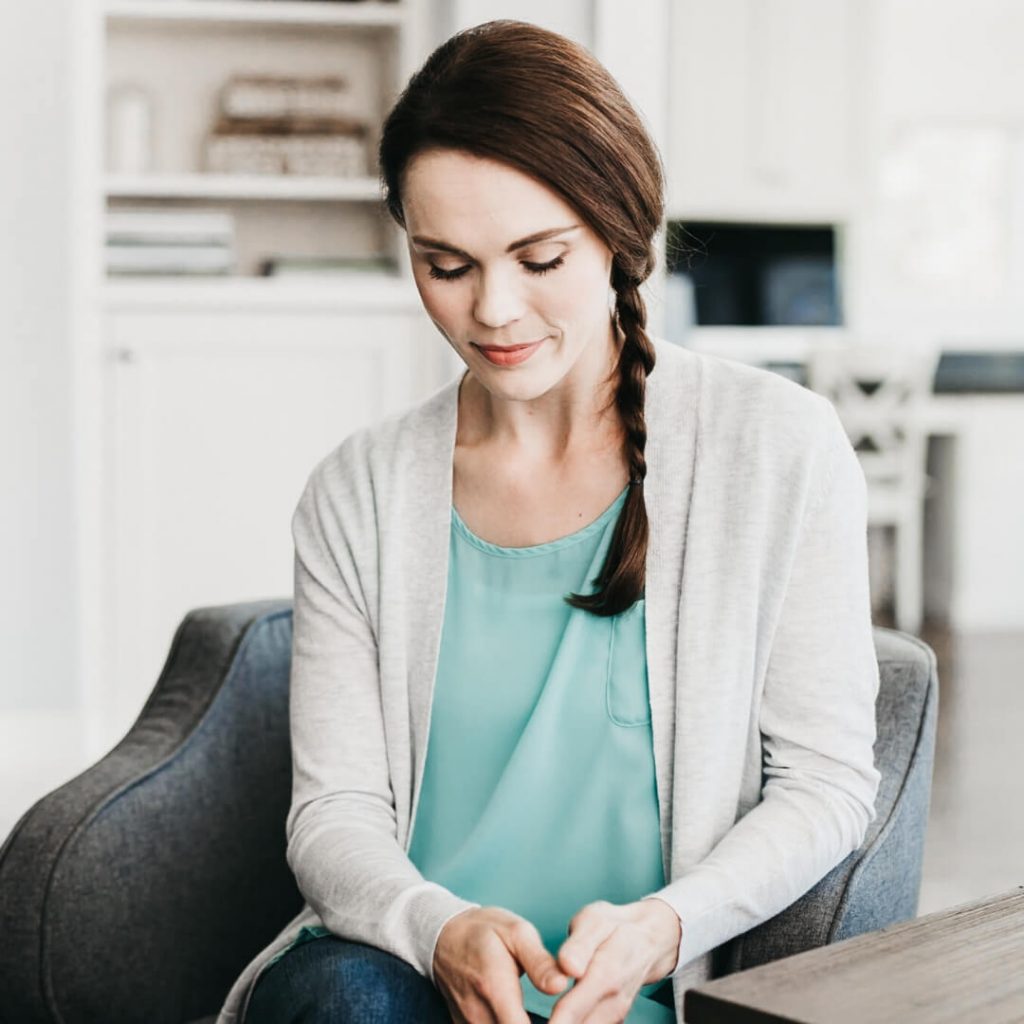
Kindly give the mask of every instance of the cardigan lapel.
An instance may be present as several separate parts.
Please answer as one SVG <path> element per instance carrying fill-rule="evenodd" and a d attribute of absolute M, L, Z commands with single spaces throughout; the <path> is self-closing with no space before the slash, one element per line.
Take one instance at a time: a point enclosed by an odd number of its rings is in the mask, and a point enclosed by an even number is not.
<path fill-rule="evenodd" d="M 408 460 L 400 484 L 404 498 L 398 515 L 408 523 L 413 516 L 418 526 L 405 534 L 412 539 L 404 554 L 406 561 L 403 574 L 408 653 L 406 665 L 409 708 L 410 778 L 393 778 L 393 786 L 405 785 L 407 815 L 399 811 L 396 797 L 398 840 L 406 849 L 411 831 L 426 758 L 433 693 L 438 663 L 447 590 L 454 460 L 459 386 L 467 371 L 463 370 L 418 407 L 407 423 Z"/>
<path fill-rule="evenodd" d="M 643 492 L 650 525 L 646 563 L 646 644 L 648 683 L 665 880 L 673 879 L 673 817 L 675 778 L 678 694 L 677 656 L 685 541 L 695 460 L 698 411 L 698 384 L 697 359 L 692 353 L 670 342 L 652 338 L 657 361 L 647 381 L 645 403 L 647 473 Z"/>

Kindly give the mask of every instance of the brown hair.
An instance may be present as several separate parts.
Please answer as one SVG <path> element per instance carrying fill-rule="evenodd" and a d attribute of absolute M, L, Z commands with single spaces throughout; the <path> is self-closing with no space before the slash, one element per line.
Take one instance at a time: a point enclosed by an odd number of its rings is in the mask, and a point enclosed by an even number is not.
<path fill-rule="evenodd" d="M 575 209 L 614 254 L 610 283 L 615 292 L 619 346 L 614 397 L 624 431 L 631 484 L 593 595 L 568 594 L 567 603 L 601 616 L 617 615 L 643 596 L 649 525 L 643 497 L 646 437 L 644 406 L 646 378 L 656 364 L 653 344 L 645 331 L 646 309 L 638 288 L 655 267 L 654 237 L 663 217 L 664 175 L 659 155 L 640 118 L 610 73 L 586 48 L 563 36 L 522 20 L 497 19 L 460 31 L 441 44 L 413 75 L 384 122 L 378 155 L 385 208 L 403 229 L 402 180 L 406 165 L 420 151 L 441 146 L 501 161 L 543 182 Z"/>

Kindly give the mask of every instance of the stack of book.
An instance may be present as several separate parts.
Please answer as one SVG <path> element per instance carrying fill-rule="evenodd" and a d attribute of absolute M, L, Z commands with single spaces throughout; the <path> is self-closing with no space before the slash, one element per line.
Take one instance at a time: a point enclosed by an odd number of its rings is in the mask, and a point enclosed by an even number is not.
<path fill-rule="evenodd" d="M 205 142 L 205 170 L 215 173 L 297 175 L 348 177 L 363 176 L 368 173 L 367 123 L 348 115 L 349 98 L 347 80 L 340 76 L 298 77 L 235 75 L 220 89 L 218 117 Z"/>
<path fill-rule="evenodd" d="M 235 229 L 233 216 L 225 211 L 170 210 L 163 208 L 137 209 L 108 211 L 106 217 L 106 268 L 109 275 L 225 275 L 235 271 Z"/>
<path fill-rule="evenodd" d="M 393 260 L 386 256 L 348 257 L 335 257 L 288 255 L 282 255 L 268 257 L 260 261 L 259 270 L 260 276 L 297 278 L 336 277 L 343 278 L 353 273 L 396 275 L 396 268 Z"/>

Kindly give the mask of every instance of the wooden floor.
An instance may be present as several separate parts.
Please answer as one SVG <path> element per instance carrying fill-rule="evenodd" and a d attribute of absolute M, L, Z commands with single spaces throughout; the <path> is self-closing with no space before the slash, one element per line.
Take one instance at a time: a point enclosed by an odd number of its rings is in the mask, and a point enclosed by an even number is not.
<path fill-rule="evenodd" d="M 936 756 L 919 913 L 924 914 L 999 891 L 1024 882 L 1024 633 L 956 634 L 929 622 L 920 634 L 937 654 L 940 692 Z M 87 767 L 76 738 L 81 729 L 73 716 L 35 715 L 0 718 L 0 838 L 5 837 L 20 815 L 33 801 Z M 883 611 L 874 615 L 877 625 L 893 625 Z"/>

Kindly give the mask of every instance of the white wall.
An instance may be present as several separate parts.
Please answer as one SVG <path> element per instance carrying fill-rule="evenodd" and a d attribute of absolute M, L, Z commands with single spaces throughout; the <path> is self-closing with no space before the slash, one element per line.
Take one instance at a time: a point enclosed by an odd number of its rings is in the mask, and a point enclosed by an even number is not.
<path fill-rule="evenodd" d="M 869 110 L 872 177 L 865 183 L 861 295 L 864 321 L 884 327 L 899 323 L 926 328 L 948 347 L 1022 347 L 1024 340 L 1024 5 L 1016 0 L 873 0 L 870 26 L 875 64 L 869 81 L 864 83 Z"/>
<path fill-rule="evenodd" d="M 856 287 L 858 327 L 897 339 L 908 334 L 932 339 L 944 349 L 1024 349 L 1024 59 L 1024 5 L 1014 0 L 871 0 L 868 19 L 873 65 L 865 90 L 869 178 L 863 182 L 863 204 L 855 233 L 858 242 Z M 926 580 L 949 592 L 948 598 L 927 595 L 926 607 L 944 605 L 958 628 L 971 631 L 1019 629 L 1022 621 L 1021 581 L 1024 577 L 1024 548 L 1017 526 L 1024 509 L 1024 396 L 949 399 L 949 408 L 959 422 L 952 447 L 942 455 L 952 459 L 944 486 L 949 508 L 941 513 L 953 543 L 926 549 Z"/>
<path fill-rule="evenodd" d="M 5 4 L 0 7 L 0 201 L 0 565 L 0 710 L 61 707 L 75 701 L 75 561 L 72 505 L 70 369 L 67 322 L 70 289 L 69 220 L 69 11 L 73 0 L 58 0 L 45 4 Z"/>
<path fill-rule="evenodd" d="M 509 18 L 531 22 L 567 36 L 589 47 L 593 41 L 594 30 L 591 0 L 514 0 L 441 0 L 438 10 L 438 42 L 460 29 L 497 18 Z"/>

